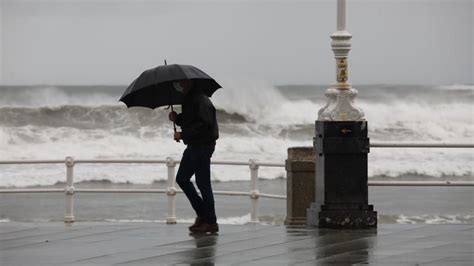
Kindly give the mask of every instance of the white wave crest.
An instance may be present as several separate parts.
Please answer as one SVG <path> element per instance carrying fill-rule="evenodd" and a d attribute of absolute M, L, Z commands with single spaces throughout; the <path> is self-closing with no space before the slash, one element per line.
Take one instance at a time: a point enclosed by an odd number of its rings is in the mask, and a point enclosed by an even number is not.
<path fill-rule="evenodd" d="M 452 84 L 454 85 L 449 85 L 435 87 L 438 89 L 443 90 L 466 90 L 473 91 L 474 89 L 474 85 L 458 84 Z"/>
<path fill-rule="evenodd" d="M 425 215 L 409 216 L 403 214 L 398 216 L 396 222 L 400 224 L 470 224 L 474 223 L 474 215 L 470 214 L 471 215 L 429 215 L 427 214 Z"/>
<path fill-rule="evenodd" d="M 237 113 L 242 115 L 251 121 L 260 124 L 294 124 L 313 123 L 318 110 L 318 106 L 308 100 L 291 101 L 287 99 L 272 85 L 264 81 L 232 81 L 222 83 L 225 89 L 217 91 L 212 98 L 215 105 L 218 109 L 222 109 L 229 113 Z"/>
<path fill-rule="evenodd" d="M 94 106 L 107 105 L 121 105 L 118 101 L 119 95 L 107 94 L 101 91 L 83 92 L 78 91 L 77 93 L 71 94 L 59 87 L 51 86 L 39 86 L 25 89 L 17 88 L 7 92 L 3 92 L 2 96 L 0 99 L 0 107 L 50 107 L 50 108 L 68 105 Z"/>
<path fill-rule="evenodd" d="M 250 223 L 250 214 L 247 214 L 242 216 L 228 217 L 218 217 L 218 220 L 217 218 L 219 224 L 232 225 L 243 225 L 249 223 Z M 108 222 L 129 223 L 166 223 L 166 220 L 157 220 L 135 219 L 107 219 L 104 221 Z M 180 223 L 191 224 L 195 222 L 195 218 L 180 218 L 182 219 L 177 219 L 177 223 Z"/>
<path fill-rule="evenodd" d="M 42 135 L 33 142 L 28 142 L 16 135 L 12 135 L 0 129 L 0 135 L 4 135 L 0 142 L 0 160 L 43 160 L 47 159 L 62 160 L 67 156 L 72 156 L 78 159 L 164 159 L 169 156 L 179 161 L 185 146 L 172 142 L 171 137 L 163 136 L 143 137 L 134 134 L 122 135 L 91 132 L 63 128 L 61 129 L 44 129 L 40 131 L 30 129 L 19 134 Z M 461 149 L 374 149 L 369 154 L 368 177 L 381 176 L 396 177 L 406 175 L 422 175 L 435 177 L 452 176 L 472 176 L 474 172 L 474 155 L 471 150 Z M 221 161 L 238 161 L 247 162 L 252 158 L 262 162 L 284 163 L 287 156 L 287 148 L 297 146 L 312 146 L 311 139 L 298 141 L 271 136 L 239 136 L 225 135 L 219 140 L 212 160 Z M 167 180 L 167 170 L 165 164 L 78 164 L 75 168 L 75 182 L 108 180 L 113 183 L 150 184 L 157 180 Z M 65 181 L 64 165 L 52 164 L 52 165 L 43 164 L 39 165 L 0 165 L 0 186 L 19 187 L 39 185 L 46 186 Z M 212 165 L 211 170 L 212 181 L 219 181 L 250 180 L 250 172 L 247 166 Z M 274 179 L 287 176 L 284 167 L 260 167 L 259 178 Z M 168 135 L 172 135 L 172 129 L 169 129 Z"/>
<path fill-rule="evenodd" d="M 386 148 L 377 149 L 373 148 L 369 155 L 368 171 L 369 177 L 380 176 L 397 177 L 407 175 L 416 175 L 436 177 L 455 176 L 460 176 L 471 177 L 474 172 L 474 164 L 473 166 L 474 156 L 471 150 L 437 149 L 433 149 L 426 151 L 426 149 L 384 149 Z"/>

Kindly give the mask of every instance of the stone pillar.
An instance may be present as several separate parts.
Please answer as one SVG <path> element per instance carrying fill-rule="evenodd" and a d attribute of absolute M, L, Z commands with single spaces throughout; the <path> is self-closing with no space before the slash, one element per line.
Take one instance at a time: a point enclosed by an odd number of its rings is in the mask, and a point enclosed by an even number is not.
<path fill-rule="evenodd" d="M 309 208 L 314 199 L 315 178 L 314 147 L 292 147 L 288 149 L 288 159 L 286 160 L 287 182 L 287 216 L 285 220 L 285 224 L 290 225 L 306 225 L 306 209 Z"/>
<path fill-rule="evenodd" d="M 339 228 L 369 228 L 377 226 L 377 212 L 373 211 L 373 206 L 368 204 L 367 163 L 369 148 L 369 138 L 367 138 L 367 121 L 316 121 L 315 149 L 316 159 L 316 190 L 315 201 L 308 210 L 308 224 L 322 227 Z"/>

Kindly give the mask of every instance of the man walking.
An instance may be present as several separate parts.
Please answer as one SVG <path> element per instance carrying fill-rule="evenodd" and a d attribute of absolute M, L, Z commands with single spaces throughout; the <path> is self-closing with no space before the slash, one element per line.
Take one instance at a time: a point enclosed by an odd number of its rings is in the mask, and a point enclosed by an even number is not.
<path fill-rule="evenodd" d="M 176 178 L 176 181 L 187 197 L 196 213 L 197 217 L 194 224 L 188 228 L 191 232 L 208 233 L 215 233 L 219 230 L 215 213 L 214 200 L 210 177 L 210 160 L 215 149 L 216 141 L 219 136 L 215 108 L 209 98 L 203 93 L 199 87 L 193 86 L 192 80 L 182 80 L 182 81 L 172 83 L 176 90 L 184 94 L 184 101 L 182 105 L 182 113 L 170 112 L 168 118 L 182 128 L 182 132 L 175 132 L 174 137 L 176 141 L 182 140 L 187 146 L 183 154 Z M 196 183 L 201 193 L 202 197 L 199 196 L 194 186 L 190 180 L 194 173 Z"/>

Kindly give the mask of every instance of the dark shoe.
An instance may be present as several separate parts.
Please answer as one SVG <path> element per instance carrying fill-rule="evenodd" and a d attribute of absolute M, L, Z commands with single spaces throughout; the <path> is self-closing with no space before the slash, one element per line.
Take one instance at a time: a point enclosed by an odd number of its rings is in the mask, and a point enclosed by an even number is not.
<path fill-rule="evenodd" d="M 213 224 L 203 223 L 198 226 L 197 226 L 190 230 L 195 233 L 215 233 L 219 231 L 219 228 L 217 223 Z"/>
<path fill-rule="evenodd" d="M 188 228 L 190 229 L 188 230 L 193 231 L 194 228 L 202 224 L 203 223 L 207 222 L 206 221 L 204 218 L 200 217 L 196 217 L 195 222 L 195 223 Z"/>

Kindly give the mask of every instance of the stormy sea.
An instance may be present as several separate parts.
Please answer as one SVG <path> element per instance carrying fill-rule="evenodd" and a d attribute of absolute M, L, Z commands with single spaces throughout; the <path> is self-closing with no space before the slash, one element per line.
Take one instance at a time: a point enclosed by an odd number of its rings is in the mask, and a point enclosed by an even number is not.
<path fill-rule="evenodd" d="M 179 160 L 185 146 L 172 140 L 173 127 L 167 118 L 168 111 L 164 107 L 153 110 L 139 107 L 128 108 L 118 100 L 127 86 L 39 86 L 0 86 L 0 160 L 63 160 L 67 155 L 79 159 L 163 159 L 170 157 Z M 329 86 L 317 85 L 296 85 L 274 86 L 266 82 L 239 82 L 225 82 L 211 99 L 218 111 L 220 134 L 213 160 L 248 162 L 251 158 L 262 162 L 285 163 L 287 148 L 295 146 L 313 146 L 314 125 L 319 109 L 326 104 L 325 90 Z M 474 85 L 457 84 L 448 86 L 418 85 L 382 85 L 353 85 L 359 92 L 355 103 L 365 111 L 371 143 L 473 143 L 474 131 L 473 115 Z M 467 187 L 370 187 L 369 200 L 379 213 L 379 222 L 396 223 L 474 223 L 474 189 Z M 369 155 L 369 180 L 473 180 L 474 152 L 467 149 L 372 148 Z M 166 194 L 83 194 L 77 193 L 76 197 L 76 220 L 97 221 L 163 221 L 166 214 Z M 159 164 L 80 164 L 75 167 L 74 179 L 78 188 L 166 188 L 167 166 Z M 61 221 L 64 210 L 64 194 L 44 193 L 40 194 L 0 194 L 0 221 Z M 34 165 L 0 165 L 0 188 L 47 187 L 63 188 L 66 180 L 65 164 L 38 164 Z M 249 167 L 212 165 L 212 177 L 214 190 L 248 191 L 250 176 Z M 249 197 L 216 196 L 216 208 L 221 223 L 244 223 L 249 221 Z M 283 167 L 259 167 L 260 190 L 265 193 L 286 195 L 286 173 Z M 260 218 L 264 223 L 282 223 L 286 213 L 285 200 L 261 199 Z M 184 195 L 178 194 L 177 221 L 193 221 L 193 215 Z"/>

